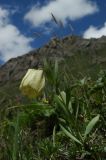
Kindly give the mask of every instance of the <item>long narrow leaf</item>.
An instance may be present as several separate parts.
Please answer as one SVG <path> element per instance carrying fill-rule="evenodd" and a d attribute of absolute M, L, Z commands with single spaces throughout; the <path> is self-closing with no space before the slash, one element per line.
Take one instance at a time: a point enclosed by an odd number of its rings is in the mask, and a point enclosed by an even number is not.
<path fill-rule="evenodd" d="M 56 126 L 54 126 L 53 133 L 53 145 L 55 148 L 56 142 Z"/>
<path fill-rule="evenodd" d="M 69 114 L 65 106 L 57 95 L 55 95 L 55 102 L 60 106 L 58 107 L 62 107 L 60 108 L 65 112 L 63 113 L 67 116 L 69 116 Z"/>
<path fill-rule="evenodd" d="M 99 120 L 100 115 L 98 115 L 92 119 L 88 124 L 85 131 L 84 136 L 84 140 L 85 140 L 87 136 L 92 130 L 96 124 Z"/>
<path fill-rule="evenodd" d="M 74 141 L 77 142 L 77 143 L 82 145 L 82 143 L 75 137 L 67 130 L 61 125 L 60 126 L 61 128 L 66 135 Z"/>

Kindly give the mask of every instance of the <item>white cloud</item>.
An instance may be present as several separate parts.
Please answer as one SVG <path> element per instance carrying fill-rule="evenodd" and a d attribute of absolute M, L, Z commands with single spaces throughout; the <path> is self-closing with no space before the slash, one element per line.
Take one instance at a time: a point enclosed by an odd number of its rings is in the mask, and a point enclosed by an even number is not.
<path fill-rule="evenodd" d="M 10 15 L 8 10 L 4 9 L 1 6 L 0 8 L 0 59 L 4 61 L 6 61 L 11 58 L 19 56 L 23 54 L 24 54 L 32 49 L 31 45 L 30 44 L 32 40 L 32 38 L 29 38 L 23 35 L 15 25 L 11 24 L 10 19 Z"/>
<path fill-rule="evenodd" d="M 3 9 L 0 7 L 0 26 L 7 24 L 5 23 L 8 22 L 8 16 L 9 14 L 7 10 Z"/>
<path fill-rule="evenodd" d="M 106 21 L 103 26 L 104 27 L 99 28 L 92 26 L 91 26 L 84 32 L 83 37 L 88 39 L 91 38 L 99 38 L 103 36 L 106 36 Z"/>
<path fill-rule="evenodd" d="M 61 19 L 64 23 L 67 22 L 67 19 L 74 20 L 84 17 L 84 16 L 92 14 L 98 11 L 98 9 L 97 5 L 89 0 L 54 0 L 56 1 L 51 1 L 47 3 L 43 6 L 41 6 L 38 4 L 32 7 L 30 11 L 25 15 L 24 19 L 27 20 L 32 23 L 33 26 L 37 27 L 41 25 L 51 21 L 51 13 L 53 13 L 54 14 L 56 18 Z"/>

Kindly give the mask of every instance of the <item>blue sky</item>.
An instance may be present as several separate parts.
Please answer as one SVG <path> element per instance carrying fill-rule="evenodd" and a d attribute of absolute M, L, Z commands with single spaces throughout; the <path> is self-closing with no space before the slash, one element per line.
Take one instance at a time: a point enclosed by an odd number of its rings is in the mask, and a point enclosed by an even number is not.
<path fill-rule="evenodd" d="M 38 48 L 42 46 L 50 40 L 50 38 L 54 36 L 54 32 L 58 37 L 64 37 L 64 36 L 72 34 L 79 35 L 85 38 L 92 38 L 90 37 L 98 38 L 104 35 L 106 35 L 106 0 L 36 0 L 0 0 L 0 62 L 3 62 L 8 60 L 11 58 L 19 56 L 26 53 L 31 50 L 35 48 Z M 57 21 L 58 25 L 55 23 L 51 14 L 52 12 L 54 16 L 55 16 Z M 60 27 L 60 22 L 62 22 L 63 26 L 64 27 Z M 41 33 L 43 34 L 38 34 Z"/>

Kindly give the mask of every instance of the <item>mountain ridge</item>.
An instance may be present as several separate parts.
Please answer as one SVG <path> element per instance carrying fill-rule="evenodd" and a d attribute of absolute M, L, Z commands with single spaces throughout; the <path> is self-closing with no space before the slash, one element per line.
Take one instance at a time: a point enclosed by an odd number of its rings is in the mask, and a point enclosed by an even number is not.
<path fill-rule="evenodd" d="M 48 43 L 42 47 L 38 49 L 35 49 L 24 55 L 14 58 L 11 59 L 4 64 L 0 66 L 0 83 L 2 83 L 10 81 L 17 81 L 21 79 L 29 67 L 30 68 L 38 68 L 41 66 L 42 66 L 43 59 L 45 58 L 48 60 L 53 60 L 57 59 L 60 61 L 64 61 L 64 59 L 69 59 L 72 57 L 77 55 L 78 54 L 84 53 L 87 57 L 89 55 L 92 62 L 90 63 L 93 64 L 98 64 L 105 63 L 106 61 L 106 54 L 105 56 L 106 48 L 106 37 L 104 36 L 98 39 L 93 39 L 95 38 L 89 39 L 84 39 L 78 36 L 67 36 L 62 39 L 56 38 L 54 38 Z M 104 50 L 103 56 L 101 56 L 100 52 L 98 55 L 98 51 L 102 49 Z"/>

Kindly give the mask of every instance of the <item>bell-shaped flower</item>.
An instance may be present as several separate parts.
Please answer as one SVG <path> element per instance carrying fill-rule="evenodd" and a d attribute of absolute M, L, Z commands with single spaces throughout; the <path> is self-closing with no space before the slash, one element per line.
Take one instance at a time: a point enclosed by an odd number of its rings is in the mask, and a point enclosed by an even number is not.
<path fill-rule="evenodd" d="M 45 77 L 43 71 L 44 70 L 39 69 L 41 70 L 37 69 L 39 70 L 33 69 L 28 69 L 28 70 L 25 76 L 24 76 L 20 85 L 20 89 L 24 95 L 26 95 L 30 98 L 34 98 L 38 97 L 45 85 Z"/>

